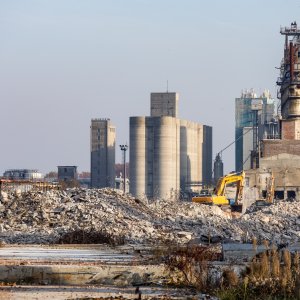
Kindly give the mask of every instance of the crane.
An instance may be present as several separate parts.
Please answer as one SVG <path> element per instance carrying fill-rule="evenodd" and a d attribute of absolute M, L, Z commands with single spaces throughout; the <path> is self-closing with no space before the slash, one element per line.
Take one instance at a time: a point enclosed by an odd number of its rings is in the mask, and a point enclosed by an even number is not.
<path fill-rule="evenodd" d="M 234 144 L 246 134 L 254 128 L 250 128 L 242 134 L 224 148 L 217 153 L 215 158 L 214 169 L 212 173 L 214 174 L 215 183 L 217 182 L 219 178 L 223 176 L 223 166 L 222 157 L 222 153 L 229 148 Z M 220 172 L 217 171 L 217 166 L 220 165 L 222 166 L 222 171 Z M 250 154 L 243 163 L 243 165 L 246 163 L 249 158 L 250 158 L 251 154 Z"/>

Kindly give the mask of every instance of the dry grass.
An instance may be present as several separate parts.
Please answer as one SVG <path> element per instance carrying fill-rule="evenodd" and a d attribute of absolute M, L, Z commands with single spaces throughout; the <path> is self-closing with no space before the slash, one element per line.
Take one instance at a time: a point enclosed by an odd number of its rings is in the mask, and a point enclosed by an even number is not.
<path fill-rule="evenodd" d="M 222 277 L 223 277 L 222 283 L 223 287 L 228 288 L 236 287 L 239 283 L 239 279 L 234 270 L 230 269 L 226 269 L 223 273 Z"/>
<path fill-rule="evenodd" d="M 300 283 L 299 260 L 299 253 L 292 254 L 285 248 L 281 253 L 274 249 L 266 251 L 255 257 L 240 280 L 238 285 L 233 289 L 228 288 L 221 291 L 219 295 L 221 299 L 300 299 Z M 234 298 L 230 298 L 233 294 Z"/>
<path fill-rule="evenodd" d="M 243 273 L 239 276 L 234 272 L 233 268 L 229 268 L 224 271 L 221 278 L 212 277 L 212 262 L 217 258 L 211 248 L 202 246 L 176 247 L 164 252 L 164 262 L 167 268 L 168 274 L 171 279 L 171 283 L 178 285 L 194 287 L 201 292 L 215 294 L 221 299 L 227 300 L 242 299 L 259 299 L 263 300 L 268 299 L 300 299 L 300 257 L 299 253 L 292 254 L 286 249 L 279 251 L 265 243 L 266 251 L 256 256 Z"/>
<path fill-rule="evenodd" d="M 215 286 L 210 272 L 211 262 L 219 258 L 217 254 L 210 248 L 205 246 L 193 245 L 183 247 L 175 247 L 171 249 L 167 249 L 164 255 L 164 262 L 166 266 L 166 269 L 171 279 L 171 284 L 186 286 L 191 286 L 196 288 L 202 291 L 211 291 Z"/>
<path fill-rule="evenodd" d="M 252 245 L 254 253 L 256 254 L 257 250 L 257 241 L 256 237 L 253 237 L 252 241 Z"/>

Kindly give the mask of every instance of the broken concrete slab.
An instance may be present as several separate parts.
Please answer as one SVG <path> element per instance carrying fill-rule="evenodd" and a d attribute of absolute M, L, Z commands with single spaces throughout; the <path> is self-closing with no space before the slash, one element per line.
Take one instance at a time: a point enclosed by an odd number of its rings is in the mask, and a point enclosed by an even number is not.
<path fill-rule="evenodd" d="M 93 237 L 91 242 L 102 243 L 106 241 L 100 238 L 95 241 L 101 234 L 111 238 L 114 243 L 153 244 L 186 243 L 195 237 L 208 236 L 218 236 L 219 240 L 228 239 L 240 241 L 254 237 L 260 240 L 266 239 L 272 242 L 298 241 L 300 229 L 299 217 L 300 213 L 300 202 L 296 200 L 287 202 L 279 202 L 267 207 L 258 208 L 252 205 L 240 218 L 231 218 L 229 214 L 223 211 L 217 206 L 208 206 L 195 203 L 156 200 L 149 204 L 128 195 L 124 196 L 119 192 L 111 189 L 91 189 L 75 188 L 62 191 L 49 191 L 45 192 L 33 191 L 17 194 L 13 193 L 1 194 L 0 217 L 1 221 L 0 236 L 0 241 L 10 244 L 50 244 L 60 242 L 66 242 L 66 236 L 74 242 L 88 242 L 89 237 Z"/>

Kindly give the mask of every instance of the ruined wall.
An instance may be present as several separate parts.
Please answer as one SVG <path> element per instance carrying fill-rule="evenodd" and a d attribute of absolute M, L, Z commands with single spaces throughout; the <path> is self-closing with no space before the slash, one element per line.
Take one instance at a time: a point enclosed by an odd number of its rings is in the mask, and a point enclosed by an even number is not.
<path fill-rule="evenodd" d="M 248 187 L 257 187 L 261 195 L 263 190 L 266 190 L 266 179 L 272 172 L 274 177 L 274 181 L 275 191 L 282 191 L 282 198 L 287 198 L 292 195 L 295 195 L 298 199 L 300 195 L 300 155 L 296 155 L 285 153 L 275 155 L 260 159 L 260 168 L 255 170 L 250 170 L 246 172 L 246 179 Z"/>
<path fill-rule="evenodd" d="M 265 158 L 284 153 L 295 155 L 300 155 L 300 140 L 262 140 L 261 143 L 261 158 Z"/>
<path fill-rule="evenodd" d="M 291 119 L 293 120 L 282 120 L 282 139 L 285 140 L 300 140 L 300 120 L 296 119 Z"/>

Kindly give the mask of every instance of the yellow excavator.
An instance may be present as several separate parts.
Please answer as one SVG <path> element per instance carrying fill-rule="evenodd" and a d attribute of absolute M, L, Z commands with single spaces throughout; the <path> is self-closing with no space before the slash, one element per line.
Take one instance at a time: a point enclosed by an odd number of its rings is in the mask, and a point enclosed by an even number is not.
<path fill-rule="evenodd" d="M 236 183 L 236 190 L 235 205 L 239 204 L 239 203 L 242 199 L 243 186 L 245 175 L 244 171 L 243 171 L 239 173 L 231 173 L 220 178 L 212 195 L 198 196 L 196 196 L 192 198 L 192 202 L 195 202 L 203 204 L 215 205 L 220 206 L 229 205 L 229 199 L 226 198 L 225 194 L 226 186 L 229 184 Z"/>

